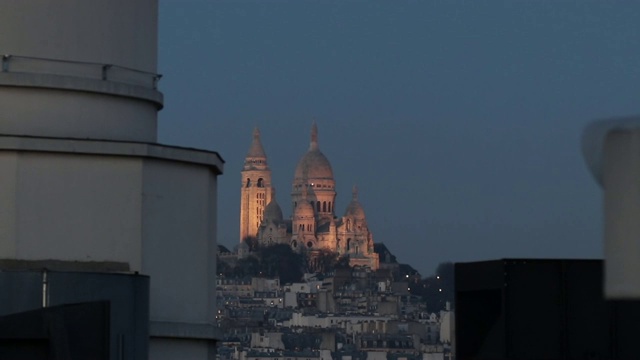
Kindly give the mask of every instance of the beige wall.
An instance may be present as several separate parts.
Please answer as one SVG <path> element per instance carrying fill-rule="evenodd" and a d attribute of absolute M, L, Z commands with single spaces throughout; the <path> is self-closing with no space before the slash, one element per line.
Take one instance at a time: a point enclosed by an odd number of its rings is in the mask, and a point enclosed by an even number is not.
<path fill-rule="evenodd" d="M 150 318 L 152 322 L 177 323 L 176 329 L 213 324 L 215 319 L 216 239 L 216 177 L 221 169 L 213 163 L 204 164 L 202 156 L 214 156 L 210 153 L 156 146 L 144 157 L 142 153 L 146 146 L 135 144 L 69 140 L 5 137 L 0 136 L 0 199 L 3 205 L 0 209 L 0 258 L 26 260 L 106 261 L 128 263 L 130 270 L 150 276 Z M 170 347 L 163 339 L 155 338 L 150 344 L 150 353 L 165 353 L 156 349 Z M 189 340 L 185 338 L 179 342 L 169 342 L 179 348 L 188 347 Z M 213 352 L 202 340 L 193 340 L 193 352 L 201 345 Z M 84 153 L 73 153 L 74 149 L 83 149 Z M 106 154 L 121 151 L 121 156 Z M 23 147 L 19 151 L 8 147 Z"/>
<path fill-rule="evenodd" d="M 61 0 L 57 1 L 39 0 L 3 0 L 0 4 L 0 54 L 11 56 L 3 61 L 3 68 L 0 74 L 0 134 L 85 138 L 152 142 L 157 140 L 157 110 L 162 107 L 162 94 L 155 90 L 157 63 L 157 0 Z"/>
<path fill-rule="evenodd" d="M 151 102 L 123 96 L 112 96 L 89 92 L 65 91 L 28 87 L 3 87 L 0 80 L 0 108 L 4 110 L 0 114 L 0 130 L 2 134 L 73 138 L 85 138 L 151 142 L 156 141 L 157 123 L 156 119 L 157 105 Z"/>
<path fill-rule="evenodd" d="M 215 316 L 212 312 L 216 298 L 209 298 L 209 289 L 215 286 L 215 257 L 216 245 L 214 228 L 209 225 L 216 218 L 215 207 L 215 197 L 211 195 L 210 190 L 215 191 L 216 183 L 212 172 L 206 167 L 156 160 L 149 160 L 144 162 L 144 173 L 142 197 L 142 229 L 142 271 L 146 274 L 151 274 L 150 295 L 151 320 L 199 322 L 213 321 Z"/>
<path fill-rule="evenodd" d="M 157 62 L 157 23 L 158 5 L 156 0 L 55 0 L 3 0 L 0 4 L 0 36 L 0 53 L 68 60 L 114 64 L 152 72 L 156 72 Z"/>
<path fill-rule="evenodd" d="M 214 352 L 212 327 L 215 320 L 216 214 L 217 175 L 222 173 L 222 159 L 215 153 L 157 145 L 157 112 L 162 106 L 162 94 L 156 90 L 158 0 L 2 0 L 0 6 L 0 54 L 12 56 L 3 60 L 0 75 L 0 207 L 0 257 L 10 259 L 126 262 L 132 270 L 150 276 L 150 359 L 212 358 Z"/>
<path fill-rule="evenodd" d="M 133 271 L 141 271 L 141 250 L 140 191 L 142 172 L 140 159 L 128 158 L 64 155 L 48 153 L 16 152 L 0 152 L 0 174 L 9 186 L 0 187 L 3 200 L 2 227 L 0 257 L 34 260 L 56 259 L 61 260 L 127 262 Z"/>

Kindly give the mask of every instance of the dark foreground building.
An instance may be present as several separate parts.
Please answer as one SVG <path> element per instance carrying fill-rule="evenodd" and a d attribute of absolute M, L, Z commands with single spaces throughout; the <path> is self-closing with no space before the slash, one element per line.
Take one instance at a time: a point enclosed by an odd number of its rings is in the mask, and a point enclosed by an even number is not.
<path fill-rule="evenodd" d="M 603 262 L 599 260 L 566 260 L 505 259 L 492 261 L 455 264 L 456 306 L 456 338 L 457 360 L 476 359 L 634 359 L 638 358 L 637 336 L 640 332 L 640 301 L 605 301 L 602 288 L 603 276 Z"/>
<path fill-rule="evenodd" d="M 93 271 L 96 264 L 29 261 L 0 261 L 0 349 L 0 359 L 26 360 L 55 359 L 148 359 L 149 323 L 149 277 L 130 273 L 110 273 Z M 73 268 L 73 271 L 49 270 L 42 266 Z"/>

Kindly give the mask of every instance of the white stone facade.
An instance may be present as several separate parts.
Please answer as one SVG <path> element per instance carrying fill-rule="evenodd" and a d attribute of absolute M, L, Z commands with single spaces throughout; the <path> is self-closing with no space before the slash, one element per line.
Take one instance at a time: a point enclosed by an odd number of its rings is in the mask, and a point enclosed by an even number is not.
<path fill-rule="evenodd" d="M 319 149 L 317 128 L 314 123 L 311 133 L 310 147 L 297 165 L 292 186 L 291 200 L 294 211 L 290 219 L 285 219 L 276 198 L 275 191 L 271 183 L 271 172 L 267 165 L 267 157 L 262 145 L 259 132 L 255 129 L 253 141 L 245 161 L 245 166 L 242 172 L 240 238 L 242 246 L 245 239 L 255 237 L 261 245 L 288 244 L 297 251 L 307 251 L 313 254 L 323 250 L 336 253 L 341 256 L 348 255 L 351 265 L 367 266 L 376 270 L 379 265 L 379 259 L 373 248 L 373 237 L 368 227 L 364 210 L 358 199 L 357 189 L 354 187 L 351 201 L 342 217 L 335 216 L 335 205 L 336 195 L 334 175 L 329 161 Z"/>

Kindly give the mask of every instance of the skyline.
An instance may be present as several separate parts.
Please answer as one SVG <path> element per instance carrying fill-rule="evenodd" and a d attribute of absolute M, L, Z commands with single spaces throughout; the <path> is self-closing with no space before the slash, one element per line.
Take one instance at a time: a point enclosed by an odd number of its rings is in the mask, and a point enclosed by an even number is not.
<path fill-rule="evenodd" d="M 516 3 L 491 2 L 480 4 L 417 2 L 251 2 L 161 1 L 160 5 L 159 46 L 160 89 L 165 95 L 165 107 L 159 114 L 159 140 L 164 143 L 218 151 L 225 160 L 225 173 L 219 178 L 218 243 L 232 248 L 238 243 L 240 172 L 255 126 L 259 127 L 283 213 L 291 214 L 289 196 L 295 166 L 308 147 L 309 131 L 314 117 L 318 123 L 320 148 L 333 166 L 337 187 L 337 217 L 347 206 L 353 184 L 357 186 L 375 242 L 384 242 L 400 261 L 429 276 L 440 262 L 495 259 L 507 257 L 594 258 L 602 257 L 601 190 L 588 172 L 581 154 L 580 139 L 583 129 L 591 120 L 638 113 L 640 41 L 637 37 L 640 3 L 622 7 L 591 1 L 576 3 Z"/>

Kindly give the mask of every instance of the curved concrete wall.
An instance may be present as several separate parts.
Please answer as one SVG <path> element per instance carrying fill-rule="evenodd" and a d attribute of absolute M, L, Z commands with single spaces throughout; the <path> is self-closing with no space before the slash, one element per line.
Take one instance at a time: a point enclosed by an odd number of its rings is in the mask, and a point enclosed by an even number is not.
<path fill-rule="evenodd" d="M 0 133 L 15 135 L 82 138 L 150 142 L 156 141 L 157 110 L 162 107 L 162 96 L 157 90 L 157 0 L 62 0 L 58 1 L 38 0 L 7 0 L 0 2 L 0 76 Z"/>
<path fill-rule="evenodd" d="M 128 67 L 148 72 L 157 72 L 157 0 L 56 0 L 3 0 L 0 5 L 0 54 L 6 54 L 62 60 L 110 64 Z"/>
<path fill-rule="evenodd" d="M 47 89 L 11 88 L 0 86 L 0 122 L 0 132 L 6 135 L 22 135 L 69 138 L 85 138 L 149 142 L 155 142 L 156 138 L 157 123 L 156 119 L 157 109 L 152 103 L 139 101 L 124 97 L 108 96 L 94 93 L 61 91 L 54 91 Z"/>

